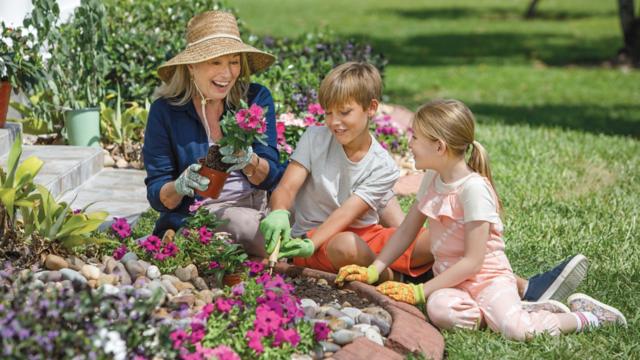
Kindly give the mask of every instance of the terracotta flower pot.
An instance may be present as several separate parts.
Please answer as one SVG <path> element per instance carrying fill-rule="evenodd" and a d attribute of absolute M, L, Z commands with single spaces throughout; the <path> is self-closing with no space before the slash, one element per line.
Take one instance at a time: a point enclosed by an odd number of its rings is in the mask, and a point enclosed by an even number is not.
<path fill-rule="evenodd" d="M 198 161 L 202 166 L 199 172 L 199 174 L 206 177 L 210 179 L 209 187 L 204 191 L 195 190 L 195 192 L 200 195 L 205 197 L 209 197 L 214 199 L 218 198 L 226 180 L 229 174 L 223 171 L 219 171 L 208 167 L 204 165 L 204 159 L 199 159 Z"/>
<path fill-rule="evenodd" d="M 4 128 L 10 100 L 11 86 L 8 81 L 2 81 L 0 84 L 0 128 Z"/>

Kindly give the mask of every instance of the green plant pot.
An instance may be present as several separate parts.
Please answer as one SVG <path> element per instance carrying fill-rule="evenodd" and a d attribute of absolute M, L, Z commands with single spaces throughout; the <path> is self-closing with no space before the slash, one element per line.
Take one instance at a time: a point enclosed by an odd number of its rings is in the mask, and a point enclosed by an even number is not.
<path fill-rule="evenodd" d="M 66 111 L 65 116 L 65 126 L 67 133 L 68 144 L 78 146 L 89 146 L 98 147 L 99 145 L 100 137 L 99 108 L 87 108 L 83 109 Z"/>

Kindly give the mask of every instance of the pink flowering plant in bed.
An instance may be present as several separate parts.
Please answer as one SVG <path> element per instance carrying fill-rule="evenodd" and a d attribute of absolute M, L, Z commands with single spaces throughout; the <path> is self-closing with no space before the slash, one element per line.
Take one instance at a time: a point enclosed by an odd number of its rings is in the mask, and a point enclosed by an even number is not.
<path fill-rule="evenodd" d="M 212 303 L 205 305 L 186 328 L 174 331 L 171 335 L 174 349 L 179 351 L 183 359 L 204 358 L 205 354 L 215 354 L 220 359 L 288 359 L 294 354 L 308 354 L 313 348 L 317 341 L 326 340 L 330 329 L 323 323 L 319 322 L 314 325 L 307 321 L 303 320 L 304 314 L 299 301 L 293 294 L 294 286 L 286 282 L 282 276 L 276 275 L 272 277 L 264 271 L 264 264 L 247 261 L 246 266 L 249 270 L 249 279 L 231 288 L 226 288 L 224 295 L 218 298 Z"/>
<path fill-rule="evenodd" d="M 308 126 L 324 126 L 324 111 L 320 104 L 316 103 L 308 104 L 306 112 L 297 115 L 291 112 L 287 112 L 279 115 L 276 125 L 278 147 L 281 153 L 281 159 L 286 160 L 291 155 L 301 136 Z"/>

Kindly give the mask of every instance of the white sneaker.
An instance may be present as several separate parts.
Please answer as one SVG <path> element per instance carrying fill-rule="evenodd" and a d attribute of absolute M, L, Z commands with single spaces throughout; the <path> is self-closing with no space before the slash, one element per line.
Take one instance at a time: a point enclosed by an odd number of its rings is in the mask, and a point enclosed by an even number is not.
<path fill-rule="evenodd" d="M 523 301 L 521 302 L 523 310 L 530 312 L 547 311 L 553 313 L 569 313 L 572 311 L 566 305 L 558 301 L 550 299 L 534 302 Z"/>
<path fill-rule="evenodd" d="M 568 299 L 568 303 L 571 311 L 590 312 L 594 314 L 598 319 L 601 325 L 619 324 L 620 325 L 627 326 L 627 322 L 625 316 L 617 309 L 611 306 L 598 301 L 587 295 L 580 293 L 572 294 Z"/>

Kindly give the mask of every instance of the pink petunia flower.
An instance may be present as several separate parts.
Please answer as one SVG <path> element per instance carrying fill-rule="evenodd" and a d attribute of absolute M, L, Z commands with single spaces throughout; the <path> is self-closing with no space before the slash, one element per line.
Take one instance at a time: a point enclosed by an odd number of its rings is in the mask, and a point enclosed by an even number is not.
<path fill-rule="evenodd" d="M 199 241 L 203 244 L 207 245 L 210 242 L 213 235 L 212 231 L 208 230 L 206 226 L 202 226 L 199 230 Z"/>
<path fill-rule="evenodd" d="M 121 246 L 114 250 L 113 254 L 112 255 L 115 260 L 119 260 L 127 253 L 128 249 L 126 245 L 127 244 L 122 244 Z"/>
<path fill-rule="evenodd" d="M 189 206 L 188 210 L 190 211 L 188 212 L 194 213 L 203 205 L 204 201 L 205 200 L 196 200 L 193 204 Z"/>
<path fill-rule="evenodd" d="M 249 274 L 250 276 L 254 276 L 260 273 L 264 270 L 264 264 L 259 262 L 251 261 L 247 261 L 243 264 L 248 267 L 249 267 Z"/>
<path fill-rule="evenodd" d="M 221 312 L 226 313 L 230 312 L 232 308 L 232 304 L 230 303 L 225 299 L 221 298 L 217 298 L 215 304 L 217 309 Z"/>
<path fill-rule="evenodd" d="M 319 103 L 311 103 L 313 104 L 309 104 L 307 110 L 310 114 L 315 115 L 322 115 L 325 113 L 323 108 L 322 107 Z"/>
<path fill-rule="evenodd" d="M 316 341 L 322 341 L 327 339 L 331 330 L 330 329 L 325 322 L 316 322 L 314 325 L 314 336 Z"/>
<path fill-rule="evenodd" d="M 250 330 L 246 332 L 246 336 L 249 340 L 248 345 L 251 348 L 257 353 L 261 353 L 265 350 L 261 342 L 262 338 L 261 334 L 255 331 L 251 330 Z"/>
<path fill-rule="evenodd" d="M 229 347 L 225 345 L 220 345 L 213 349 L 214 350 L 210 353 L 214 356 L 219 360 L 239 360 L 241 359 L 239 355 L 232 349 Z"/>
<path fill-rule="evenodd" d="M 182 345 L 183 341 L 184 342 L 188 339 L 188 335 L 185 331 L 181 329 L 177 329 L 170 334 L 170 339 L 172 340 L 174 349 L 179 349 Z"/>
<path fill-rule="evenodd" d="M 131 230 L 130 226 L 127 221 L 126 218 L 121 218 L 113 217 L 114 221 L 111 226 L 111 229 L 122 239 L 126 238 L 130 236 L 131 236 Z"/>

